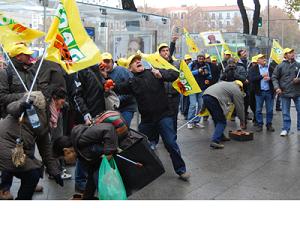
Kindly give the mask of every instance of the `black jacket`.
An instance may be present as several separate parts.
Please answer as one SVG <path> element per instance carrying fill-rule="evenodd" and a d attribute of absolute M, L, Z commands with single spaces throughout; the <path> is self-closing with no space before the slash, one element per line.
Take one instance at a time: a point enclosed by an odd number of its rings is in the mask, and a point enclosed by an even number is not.
<path fill-rule="evenodd" d="M 82 125 L 78 125 L 72 129 L 71 136 L 72 143 L 74 147 L 80 158 L 82 158 L 86 161 L 91 162 L 95 162 L 100 161 L 100 156 L 103 154 L 111 154 L 117 151 L 118 143 L 118 139 L 115 128 L 112 124 L 106 123 L 102 123 L 90 126 L 81 124 Z"/>
<path fill-rule="evenodd" d="M 6 106 L 12 102 L 16 101 L 23 97 L 26 91 L 22 84 L 17 75 L 10 64 L 6 70 L 0 70 L 0 104 L 3 111 L 3 117 L 6 116 Z M 32 66 L 28 66 L 16 60 L 16 59 L 12 58 L 12 61 L 16 69 L 19 73 L 28 90 L 30 89 L 35 73 L 35 68 Z M 36 89 L 36 85 L 35 85 L 33 90 L 35 91 Z"/>
<path fill-rule="evenodd" d="M 252 66 L 249 68 L 248 75 L 249 79 L 251 83 L 252 90 L 254 91 L 256 95 L 261 95 L 261 80 L 264 78 L 260 75 L 259 66 L 260 65 L 255 65 L 257 66 Z M 274 90 L 273 83 L 271 78 L 268 83 L 269 83 L 270 90 L 273 94 Z M 269 75 L 270 73 L 270 67 L 269 69 Z"/>
<path fill-rule="evenodd" d="M 210 86 L 216 83 L 220 80 L 220 74 L 222 70 L 223 69 L 219 70 L 221 69 L 216 65 L 212 63 L 208 63 L 211 69 L 211 72 L 212 78 L 209 85 Z"/>
<path fill-rule="evenodd" d="M 59 87 L 67 91 L 66 88 L 66 82 L 64 77 L 66 73 L 62 67 L 58 64 L 54 62 L 48 60 L 44 60 L 39 73 L 38 78 L 38 90 L 42 91 L 42 92 L 48 101 L 51 96 L 54 87 Z M 37 69 L 40 63 L 40 61 L 39 61 L 33 66 Z"/>
<path fill-rule="evenodd" d="M 89 113 L 93 117 L 99 114 L 105 110 L 105 102 L 104 98 L 103 79 L 99 73 L 95 73 L 91 67 L 86 69 L 82 70 L 75 74 L 74 79 L 74 87 L 72 95 L 75 105 L 76 110 L 81 113 L 83 117 Z"/>
<path fill-rule="evenodd" d="M 144 70 L 143 72 L 134 74 L 134 77 L 123 83 L 115 87 L 115 92 L 122 94 L 132 94 L 136 98 L 138 106 L 139 111 L 141 114 L 141 118 L 143 122 L 156 122 L 166 116 L 172 116 L 168 103 L 168 98 L 164 86 L 164 81 L 167 81 L 171 82 L 176 80 L 179 75 L 177 71 L 171 70 L 158 70 L 161 72 L 163 79 L 158 79 L 154 76 L 150 70 Z"/>

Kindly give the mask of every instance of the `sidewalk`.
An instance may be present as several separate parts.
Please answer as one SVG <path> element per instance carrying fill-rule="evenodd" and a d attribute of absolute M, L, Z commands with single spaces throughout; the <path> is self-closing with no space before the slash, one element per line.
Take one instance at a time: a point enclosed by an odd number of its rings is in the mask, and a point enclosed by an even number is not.
<path fill-rule="evenodd" d="M 276 130 L 274 133 L 268 133 L 265 128 L 262 133 L 255 133 L 254 141 L 248 142 L 238 142 L 234 141 L 226 142 L 223 150 L 212 151 L 209 147 L 210 137 L 213 131 L 213 122 L 210 120 L 205 123 L 206 129 L 201 129 L 195 128 L 191 130 L 184 128 L 178 132 L 178 142 L 187 165 L 188 169 L 192 174 L 190 182 L 187 183 L 179 180 L 173 170 L 170 158 L 167 152 L 160 142 L 157 152 L 165 167 L 166 171 L 161 177 L 140 191 L 130 196 L 129 200 L 148 200 L 152 199 L 161 200 L 181 199 L 192 200 L 217 199 L 300 199 L 300 151 L 299 146 L 300 134 L 297 134 L 295 109 L 292 107 L 292 133 L 287 137 L 280 137 L 279 134 L 281 130 L 281 112 L 274 112 L 274 126 Z M 74 167 L 68 168 L 73 175 L 72 180 L 65 180 L 63 189 L 52 180 L 50 180 L 46 177 L 40 182 L 44 187 L 44 192 L 40 194 L 35 194 L 33 199 L 61 199 L 63 200 L 68 199 L 74 194 Z M 13 194 L 15 197 L 19 186 L 19 181 L 15 178 L 12 189 Z M 233 122 L 228 122 L 227 132 L 238 128 L 237 123 Z M 248 131 L 253 129 L 251 121 L 249 122 Z M 186 122 L 179 119 L 178 127 Z"/>

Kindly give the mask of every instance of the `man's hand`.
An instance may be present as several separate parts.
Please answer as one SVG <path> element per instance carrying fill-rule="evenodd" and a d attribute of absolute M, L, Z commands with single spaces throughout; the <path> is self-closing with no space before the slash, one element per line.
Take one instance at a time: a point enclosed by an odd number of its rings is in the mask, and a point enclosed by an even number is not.
<path fill-rule="evenodd" d="M 276 90 L 276 94 L 281 95 L 282 94 L 282 90 L 279 88 L 277 89 Z"/>
<path fill-rule="evenodd" d="M 200 73 L 198 74 L 203 74 L 203 69 L 201 68 L 199 68 L 198 72 Z"/>
<path fill-rule="evenodd" d="M 299 84 L 300 83 L 300 79 L 298 78 L 294 78 L 293 81 L 294 84 Z"/>
<path fill-rule="evenodd" d="M 262 78 L 266 81 L 269 81 L 271 78 L 269 76 L 265 76 Z"/>
<path fill-rule="evenodd" d="M 115 87 L 115 82 L 113 80 L 109 79 L 105 81 L 104 86 L 104 90 L 107 92 L 111 90 Z"/>
<path fill-rule="evenodd" d="M 205 80 L 205 84 L 208 85 L 210 84 L 210 81 L 209 80 Z"/>
<path fill-rule="evenodd" d="M 156 78 L 161 79 L 162 77 L 162 76 L 159 70 L 153 68 L 152 71 L 153 74 Z"/>
<path fill-rule="evenodd" d="M 172 42 L 175 42 L 176 44 L 176 42 L 179 38 L 179 37 L 175 35 L 173 36 L 172 37 Z"/>

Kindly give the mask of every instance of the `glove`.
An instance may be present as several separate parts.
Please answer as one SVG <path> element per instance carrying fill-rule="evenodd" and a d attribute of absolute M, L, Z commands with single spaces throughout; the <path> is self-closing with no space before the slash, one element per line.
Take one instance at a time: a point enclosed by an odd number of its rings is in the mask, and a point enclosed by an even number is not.
<path fill-rule="evenodd" d="M 107 82 L 104 83 L 104 87 L 105 91 L 108 91 L 114 88 L 115 86 L 115 84 L 113 80 L 109 79 L 105 81 Z"/>
<path fill-rule="evenodd" d="M 62 187 L 64 186 L 64 184 L 63 179 L 62 179 L 60 174 L 56 174 L 58 175 L 54 176 L 54 179 L 56 183 Z"/>
<path fill-rule="evenodd" d="M 26 110 L 31 108 L 33 102 L 31 101 L 27 102 L 25 101 L 20 103 L 20 109 L 19 107 L 20 111 L 21 112 L 25 112 Z"/>

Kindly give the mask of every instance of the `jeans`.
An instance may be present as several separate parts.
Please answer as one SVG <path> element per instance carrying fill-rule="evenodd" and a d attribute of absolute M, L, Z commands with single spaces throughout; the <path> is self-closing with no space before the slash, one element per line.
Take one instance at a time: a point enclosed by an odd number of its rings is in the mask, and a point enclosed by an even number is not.
<path fill-rule="evenodd" d="M 20 186 L 16 200 L 31 200 L 42 173 L 42 170 L 40 169 L 34 169 L 24 172 L 16 172 L 10 173 L 14 176 L 20 179 L 21 181 L 21 186 Z"/>
<path fill-rule="evenodd" d="M 189 94 L 190 106 L 189 104 L 188 117 L 188 121 L 192 120 L 199 112 L 201 109 L 203 103 L 202 94 L 203 93 L 198 93 L 190 95 Z M 190 122 L 195 123 L 201 122 L 200 121 L 201 117 L 197 117 L 192 121 Z"/>
<path fill-rule="evenodd" d="M 290 110 L 291 99 L 293 99 L 294 102 L 296 107 L 297 115 L 297 130 L 300 131 L 300 97 L 295 97 L 293 98 L 281 96 L 282 108 L 283 122 L 283 126 L 282 130 L 285 130 L 289 132 L 291 127 L 291 123 Z"/>
<path fill-rule="evenodd" d="M 203 98 L 204 104 L 210 113 L 213 121 L 214 121 L 215 129 L 214 133 L 212 137 L 212 142 L 214 142 L 219 143 L 224 135 L 224 131 L 226 127 L 227 124 L 225 116 L 223 111 L 217 99 L 209 95 L 204 95 Z"/>
<path fill-rule="evenodd" d="M 82 192 L 84 191 L 86 187 L 87 179 L 88 173 L 87 175 L 87 170 L 86 166 L 81 160 L 77 159 L 76 163 L 75 174 L 75 191 Z"/>
<path fill-rule="evenodd" d="M 182 159 L 180 150 L 178 145 L 176 141 L 177 139 L 176 131 L 174 129 L 173 121 L 172 117 L 164 117 L 159 121 L 150 123 L 146 123 L 142 121 L 139 125 L 139 131 L 147 136 L 150 142 L 153 141 L 153 134 L 159 133 L 165 146 L 169 153 L 172 161 L 173 167 L 175 171 L 178 175 L 180 175 L 186 172 L 186 168 L 184 160 Z"/>
<path fill-rule="evenodd" d="M 121 112 L 122 117 L 124 118 L 126 122 L 128 127 L 130 127 L 132 119 L 133 119 L 134 113 L 135 112 L 127 111 L 123 111 L 125 112 Z"/>
<path fill-rule="evenodd" d="M 274 97 L 271 91 L 261 91 L 261 95 L 256 95 L 256 119 L 259 126 L 263 126 L 263 117 L 262 112 L 264 103 L 265 101 L 266 111 L 266 124 L 267 126 L 272 124 L 273 114 Z"/>
<path fill-rule="evenodd" d="M 10 191 L 10 189 L 12 185 L 13 181 L 13 177 L 12 173 L 6 171 L 2 171 L 1 179 L 0 190 L 6 191 Z"/>
<path fill-rule="evenodd" d="M 189 96 L 187 96 L 181 95 L 180 100 L 180 111 L 182 114 L 182 116 L 183 114 L 186 120 L 188 116 L 188 114 L 190 101 L 189 103 Z"/>

